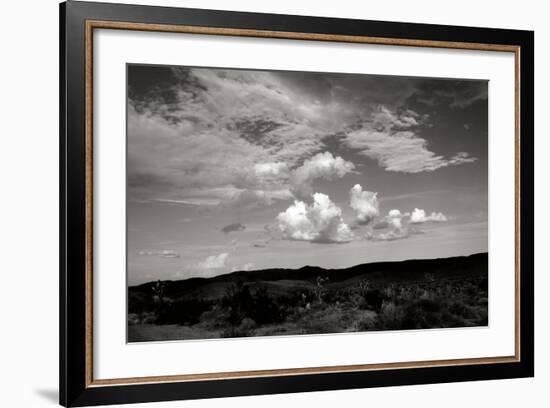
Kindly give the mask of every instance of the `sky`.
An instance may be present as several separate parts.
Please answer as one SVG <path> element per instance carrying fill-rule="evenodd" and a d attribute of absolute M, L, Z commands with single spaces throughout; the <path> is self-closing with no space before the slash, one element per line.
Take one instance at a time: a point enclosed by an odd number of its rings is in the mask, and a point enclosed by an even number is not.
<path fill-rule="evenodd" d="M 488 251 L 488 81 L 407 77 L 356 74 L 272 71 L 128 64 L 127 69 L 127 183 L 128 279 L 130 285 L 156 280 L 209 277 L 240 270 L 275 268 L 299 268 L 306 265 L 340 268 L 371 262 L 456 256 Z"/>

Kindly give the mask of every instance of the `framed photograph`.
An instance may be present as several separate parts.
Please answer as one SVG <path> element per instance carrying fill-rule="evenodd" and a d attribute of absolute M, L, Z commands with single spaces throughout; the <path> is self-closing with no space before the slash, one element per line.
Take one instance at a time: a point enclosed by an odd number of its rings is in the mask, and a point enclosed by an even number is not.
<path fill-rule="evenodd" d="M 126 5 L 68 1 L 60 7 L 60 181 L 61 185 L 60 300 L 60 404 L 78 406 L 524 377 L 534 376 L 533 155 L 534 33 L 525 31 Z"/>

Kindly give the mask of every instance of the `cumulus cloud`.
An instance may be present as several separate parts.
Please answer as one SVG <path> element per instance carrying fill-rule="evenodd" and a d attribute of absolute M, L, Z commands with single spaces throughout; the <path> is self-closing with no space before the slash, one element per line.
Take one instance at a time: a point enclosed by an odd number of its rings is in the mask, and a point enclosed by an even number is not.
<path fill-rule="evenodd" d="M 356 220 L 358 224 L 365 225 L 370 223 L 373 219 L 379 215 L 379 204 L 376 192 L 363 191 L 361 184 L 355 184 L 350 191 L 350 207 L 356 211 Z"/>
<path fill-rule="evenodd" d="M 397 209 L 391 209 L 383 219 L 377 221 L 372 228 L 365 233 L 365 238 L 374 241 L 387 241 L 407 238 L 412 235 L 422 234 L 424 232 L 413 226 L 415 224 L 422 224 L 428 222 L 442 222 L 447 221 L 447 217 L 442 212 L 433 212 L 429 215 L 426 215 L 425 211 L 416 207 L 412 213 L 407 212 L 403 213 Z M 376 235 L 373 230 L 384 230 Z M 408 218 L 408 222 L 403 221 Z"/>
<path fill-rule="evenodd" d="M 308 197 L 312 192 L 312 182 L 316 179 L 324 179 L 331 180 L 335 178 L 341 178 L 347 174 L 353 172 L 356 166 L 353 163 L 342 158 L 333 156 L 329 151 L 323 153 L 319 153 L 307 160 L 299 167 L 293 170 L 290 176 L 290 181 L 293 193 L 299 197 Z"/>
<path fill-rule="evenodd" d="M 388 241 L 407 238 L 410 234 L 408 228 L 403 225 L 403 218 L 410 215 L 407 213 L 401 213 L 401 211 L 397 209 L 391 209 L 383 220 L 378 221 L 374 226 L 373 229 L 377 230 L 388 229 L 375 235 L 372 231 L 368 231 L 365 237 L 367 239 L 377 241 Z"/>
<path fill-rule="evenodd" d="M 400 210 L 396 209 L 393 209 L 388 212 L 387 218 L 388 222 L 392 229 L 396 230 L 400 230 L 403 228 L 402 224 L 402 220 L 403 214 L 401 214 Z"/>
<path fill-rule="evenodd" d="M 422 209 L 415 208 L 411 214 L 410 223 L 415 224 L 420 224 L 428 222 L 446 222 L 448 219 L 443 213 L 439 212 L 433 212 L 429 215 L 426 215 L 426 212 Z"/>
<path fill-rule="evenodd" d="M 321 243 L 342 243 L 351 241 L 353 238 L 353 233 L 347 224 L 343 221 L 341 209 L 333 203 L 327 195 L 320 193 L 315 193 L 313 196 L 313 204 L 310 205 L 302 201 L 297 200 L 283 212 L 280 213 L 277 217 L 278 226 L 282 234 L 284 239 L 306 241 Z"/>
<path fill-rule="evenodd" d="M 251 262 L 250 262 L 238 267 L 236 266 L 231 269 L 231 272 L 242 271 L 249 271 L 254 269 L 255 268 L 255 264 Z"/>
<path fill-rule="evenodd" d="M 246 227 L 244 224 L 240 223 L 234 223 L 227 225 L 222 228 L 221 227 L 221 231 L 227 234 L 233 232 L 243 231 L 247 228 Z"/>
<path fill-rule="evenodd" d="M 209 256 L 203 261 L 198 264 L 199 268 L 208 270 L 211 269 L 220 269 L 225 267 L 226 265 L 226 261 L 229 255 L 229 253 L 221 253 L 221 254 Z"/>
<path fill-rule="evenodd" d="M 348 147 L 359 150 L 361 154 L 377 161 L 379 165 L 388 171 L 410 173 L 417 173 L 427 171 L 433 171 L 443 167 L 453 166 L 476 161 L 476 157 L 470 157 L 467 152 L 460 152 L 449 158 L 437 154 L 429 149 L 427 140 L 419 136 L 417 129 L 424 118 L 410 110 L 399 114 L 381 105 L 372 115 L 371 120 L 363 123 L 361 127 L 347 134 L 345 140 Z"/>
<path fill-rule="evenodd" d="M 380 220 L 378 220 L 373 226 L 372 228 L 375 230 L 379 230 L 388 228 L 389 227 L 389 223 L 384 219 Z"/>

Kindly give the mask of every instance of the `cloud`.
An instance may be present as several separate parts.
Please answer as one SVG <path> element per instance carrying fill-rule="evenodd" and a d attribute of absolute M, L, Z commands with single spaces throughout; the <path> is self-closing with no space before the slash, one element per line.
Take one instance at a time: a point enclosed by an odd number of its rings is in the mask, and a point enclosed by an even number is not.
<path fill-rule="evenodd" d="M 464 109 L 479 101 L 487 101 L 488 95 L 488 90 L 487 81 L 434 81 L 432 82 L 426 82 L 416 89 L 416 97 L 419 102 L 431 107 L 436 106 L 448 106 L 453 109 Z"/>
<path fill-rule="evenodd" d="M 173 250 L 170 250 L 165 249 L 161 250 L 142 250 L 137 253 L 141 256 L 157 256 L 163 258 L 179 258 L 180 254 Z"/>
<path fill-rule="evenodd" d="M 235 207 L 246 208 L 251 208 L 261 206 L 270 206 L 277 200 L 287 200 L 293 198 L 292 194 L 289 189 L 284 189 L 267 191 L 261 190 L 238 190 L 231 196 L 225 197 L 222 202 L 223 205 L 227 205 Z"/>
<path fill-rule="evenodd" d="M 406 238 L 410 235 L 408 229 L 403 226 L 402 219 L 408 215 L 407 213 L 403 214 L 397 209 L 392 209 L 387 213 L 386 220 L 389 226 L 389 231 L 382 233 L 377 236 L 377 239 L 382 240 L 393 240 Z"/>
<path fill-rule="evenodd" d="M 377 193 L 368 191 L 363 191 L 361 184 L 355 184 L 350 191 L 350 207 L 355 210 L 357 223 L 363 225 L 369 224 L 373 219 L 379 215 L 379 205 L 377 197 Z"/>
<path fill-rule="evenodd" d="M 276 190 L 257 190 L 238 188 L 232 185 L 227 185 L 223 186 L 210 188 L 189 188 L 185 190 L 185 195 L 178 199 L 157 198 L 151 201 L 175 205 L 205 207 L 230 206 L 237 206 L 243 208 L 250 208 L 260 206 L 267 206 L 271 205 L 277 200 L 287 200 L 294 197 L 288 188 L 283 188 Z"/>
<path fill-rule="evenodd" d="M 226 261 L 229 255 L 229 253 L 220 253 L 222 254 L 209 256 L 204 260 L 205 261 L 199 262 L 198 266 L 199 268 L 208 270 L 211 269 L 220 269 L 225 267 L 226 265 Z"/>
<path fill-rule="evenodd" d="M 293 170 L 290 176 L 290 181 L 293 193 L 299 197 L 308 197 L 312 192 L 312 182 L 316 179 L 322 179 L 331 180 L 335 178 L 341 178 L 355 169 L 355 165 L 351 162 L 347 161 L 340 157 L 335 157 L 328 151 L 323 153 L 319 153 L 307 160 L 299 167 Z"/>
<path fill-rule="evenodd" d="M 470 157 L 468 153 L 466 152 L 459 152 L 456 154 L 448 160 L 449 165 L 456 165 L 466 163 L 470 163 L 474 162 L 478 159 L 474 157 Z"/>
<path fill-rule="evenodd" d="M 254 163 L 254 169 L 255 175 L 260 178 L 277 178 L 282 176 L 286 176 L 288 173 L 288 165 L 283 162 L 267 162 L 265 163 Z"/>
<path fill-rule="evenodd" d="M 235 266 L 236 267 L 232 267 L 231 272 L 242 271 L 249 271 L 254 269 L 255 268 L 255 264 L 251 262 L 249 262 L 239 267 Z"/>
<path fill-rule="evenodd" d="M 238 223 L 234 223 L 227 225 L 222 228 L 221 227 L 221 231 L 227 234 L 233 232 L 243 231 L 247 228 L 246 227 L 244 224 Z"/>
<path fill-rule="evenodd" d="M 429 150 L 427 140 L 417 135 L 417 129 L 424 119 L 414 112 L 410 110 L 400 113 L 394 112 L 381 105 L 371 116 L 371 120 L 363 122 L 360 128 L 350 132 L 346 135 L 345 142 L 348 147 L 359 150 L 361 154 L 377 161 L 379 165 L 388 171 L 410 173 L 417 173 L 427 171 L 433 171 L 439 168 L 473 162 L 478 159 L 469 156 L 468 152 L 460 152 L 448 159 Z"/>
<path fill-rule="evenodd" d="M 403 228 L 402 224 L 402 220 L 403 214 L 401 214 L 400 210 L 396 209 L 391 209 L 388 213 L 387 217 L 386 217 L 390 226 L 393 230 L 400 230 Z"/>
<path fill-rule="evenodd" d="M 438 81 L 407 78 L 277 72 L 175 67 L 144 67 L 130 66 L 128 82 L 130 99 L 128 105 L 128 198 L 134 201 L 156 200 L 177 205 L 212 207 L 223 205 L 248 208 L 268 205 L 295 197 L 304 200 L 314 191 L 312 185 L 316 179 L 336 179 L 354 171 L 354 164 L 323 150 L 332 143 L 339 143 L 375 160 L 386 170 L 413 173 L 472 162 L 476 159 L 462 151 L 448 158 L 433 153 L 419 131 L 426 123 L 427 117 L 404 107 L 412 95 L 427 97 L 439 90 L 461 96 L 452 102 L 459 105 L 483 96 L 487 86 L 477 86 L 465 81 L 445 87 Z"/>
<path fill-rule="evenodd" d="M 220 200 L 211 198 L 203 197 L 188 197 L 184 199 L 154 199 L 153 201 L 161 203 L 177 205 L 190 206 L 216 206 L 220 204 Z"/>
<path fill-rule="evenodd" d="M 410 223 L 415 224 L 420 224 L 428 222 L 446 222 L 448 219 L 443 213 L 439 212 L 433 212 L 427 216 L 425 211 L 422 209 L 415 208 L 411 214 Z"/>
<path fill-rule="evenodd" d="M 407 238 L 412 235 L 424 234 L 423 232 L 410 224 L 422 224 L 428 222 L 443 222 L 447 221 L 447 217 L 442 212 L 433 212 L 427 216 L 424 210 L 416 208 L 412 213 L 407 212 L 403 213 L 397 209 L 391 209 L 383 219 L 376 222 L 373 227 L 368 230 L 365 235 L 365 239 L 376 241 L 387 241 Z M 374 230 L 386 230 L 375 235 Z M 409 217 L 408 223 L 404 225 L 404 220 Z"/>
<path fill-rule="evenodd" d="M 364 238 L 370 241 L 391 241 L 403 239 L 408 238 L 412 233 L 407 229 L 397 230 L 391 229 L 384 232 L 380 232 L 379 234 L 375 234 L 371 231 L 366 231 Z M 421 232 L 416 232 L 419 233 Z"/>
<path fill-rule="evenodd" d="M 323 138 L 338 131 L 349 111 L 339 103 L 328 101 L 322 104 L 279 75 L 269 72 L 196 68 L 174 68 L 165 72 L 166 81 L 152 84 L 146 92 L 135 92 L 141 85 L 138 76 L 132 76 L 132 66 L 129 72 L 130 99 L 128 109 L 128 169 L 129 195 L 131 199 L 159 199 L 187 202 L 192 198 L 194 202 L 209 205 L 212 201 L 199 201 L 203 196 L 200 190 L 230 186 L 243 191 L 253 191 L 249 198 L 258 198 L 261 205 L 281 197 L 270 192 L 288 189 L 289 169 L 296 167 L 323 149 Z M 216 197 L 221 203 L 228 202 L 240 205 L 232 196 Z M 196 190 L 192 196 L 189 189 Z"/>
<path fill-rule="evenodd" d="M 267 247 L 270 242 L 273 238 L 271 237 L 270 237 L 263 239 L 259 239 L 251 243 L 251 246 L 254 248 L 263 248 Z M 268 230 L 264 231 L 269 234 L 272 231 L 266 231 Z M 278 229 L 276 226 L 274 227 Z"/>
<path fill-rule="evenodd" d="M 409 235 L 408 236 L 408 231 L 405 229 L 399 230 L 395 230 L 393 229 L 386 232 L 382 233 L 381 233 L 374 237 L 373 240 L 385 241 L 389 241 L 407 238 Z"/>
<path fill-rule="evenodd" d="M 389 229 L 386 231 L 375 234 L 371 231 L 367 231 L 365 238 L 374 241 L 388 241 L 407 238 L 410 234 L 409 229 L 403 225 L 403 219 L 411 214 L 407 213 L 401 213 L 401 211 L 397 209 L 391 209 L 383 220 L 379 221 L 374 225 L 373 230 Z"/>
<path fill-rule="evenodd" d="M 383 219 L 381 220 L 380 220 L 375 223 L 372 228 L 375 230 L 385 229 L 389 227 L 389 223 L 384 219 Z"/>
<path fill-rule="evenodd" d="M 297 200 L 283 212 L 280 213 L 277 217 L 278 226 L 283 235 L 283 239 L 314 242 L 319 243 L 342 243 L 351 241 L 354 237 L 352 232 L 347 224 L 343 222 L 341 209 L 333 203 L 327 195 L 320 193 L 315 193 L 313 196 L 313 204 L 309 205 L 302 201 Z"/>

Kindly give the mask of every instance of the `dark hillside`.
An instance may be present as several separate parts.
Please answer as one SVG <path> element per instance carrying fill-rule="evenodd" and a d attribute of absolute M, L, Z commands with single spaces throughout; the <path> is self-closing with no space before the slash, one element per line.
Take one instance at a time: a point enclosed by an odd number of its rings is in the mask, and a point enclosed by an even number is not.
<path fill-rule="evenodd" d="M 326 269 L 308 265 L 299 269 L 271 269 L 252 271 L 240 271 L 211 278 L 194 278 L 177 281 L 156 281 L 128 288 L 128 341 L 168 340 L 275 335 L 331 333 L 357 331 L 482 326 L 487 324 L 488 310 L 488 253 L 459 257 L 364 264 L 342 269 Z"/>

